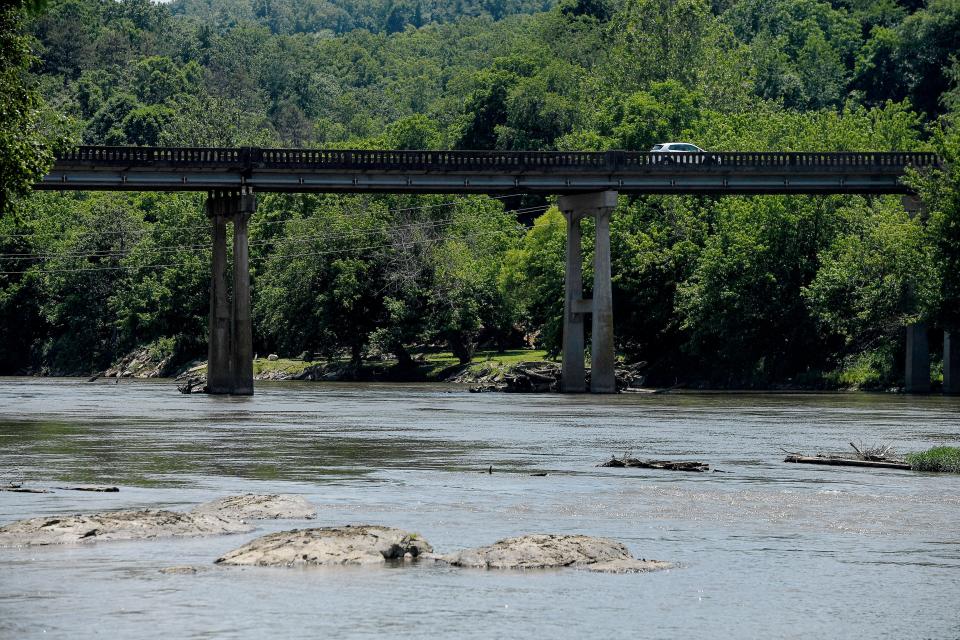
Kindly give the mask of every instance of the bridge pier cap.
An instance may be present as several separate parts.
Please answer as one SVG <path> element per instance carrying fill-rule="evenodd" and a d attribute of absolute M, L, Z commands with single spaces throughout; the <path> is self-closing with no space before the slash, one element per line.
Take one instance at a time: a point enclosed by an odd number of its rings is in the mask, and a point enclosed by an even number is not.
<path fill-rule="evenodd" d="M 611 190 L 603 191 L 571 195 L 558 196 L 558 208 L 564 213 L 576 213 L 589 214 L 599 209 L 614 209 L 617 205 L 617 200 L 618 192 Z"/>

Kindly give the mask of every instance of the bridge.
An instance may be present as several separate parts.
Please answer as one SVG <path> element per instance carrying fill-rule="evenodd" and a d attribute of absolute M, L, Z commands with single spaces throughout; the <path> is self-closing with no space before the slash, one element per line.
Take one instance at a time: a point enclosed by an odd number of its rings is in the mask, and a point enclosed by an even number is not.
<path fill-rule="evenodd" d="M 867 194 L 908 193 L 901 181 L 906 167 L 924 168 L 939 164 L 937 155 L 929 153 L 646 153 L 619 151 L 597 152 L 406 151 L 384 151 L 226 148 L 82 147 L 61 156 L 37 189 L 64 190 L 200 191 L 252 189 L 257 192 L 355 192 L 498 194 L 519 192 L 558 195 L 611 190 L 630 195 L 652 194 L 737 195 L 862 193 Z"/>
<path fill-rule="evenodd" d="M 585 392 L 585 316 L 591 315 L 592 393 L 615 393 L 612 295 L 609 221 L 619 195 L 648 195 L 900 194 L 909 197 L 912 190 L 902 181 L 908 170 L 936 168 L 941 164 L 936 154 L 903 152 L 777 153 L 747 152 L 694 153 L 447 151 L 224 148 L 166 148 L 85 146 L 61 155 L 36 190 L 163 191 L 207 191 L 206 207 L 213 237 L 208 375 L 209 392 L 240 395 L 253 394 L 252 339 L 248 253 L 248 222 L 256 207 L 256 192 L 287 193 L 534 194 L 559 196 L 558 205 L 568 222 L 567 231 L 562 391 Z M 907 380 L 909 390 L 929 390 L 929 353 L 924 325 L 908 327 Z M 596 219 L 593 296 L 583 298 L 580 220 L 588 216 Z M 960 342 L 945 338 L 944 390 L 960 392 Z M 233 272 L 227 273 L 227 223 L 232 222 L 234 251 Z"/>

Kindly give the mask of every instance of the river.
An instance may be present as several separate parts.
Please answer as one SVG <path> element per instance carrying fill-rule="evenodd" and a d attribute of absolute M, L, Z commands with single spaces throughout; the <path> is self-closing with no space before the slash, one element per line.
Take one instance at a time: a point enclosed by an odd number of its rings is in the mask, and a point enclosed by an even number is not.
<path fill-rule="evenodd" d="M 118 485 L 120 493 L 0 493 L 0 525 L 31 516 L 141 507 L 184 508 L 225 495 L 247 492 L 302 493 L 320 509 L 314 526 L 370 522 L 418 531 L 441 553 L 533 532 L 590 534 L 623 541 L 636 556 L 679 562 L 680 568 L 648 575 L 603 575 L 573 570 L 520 572 L 465 570 L 436 565 L 300 570 L 213 567 L 212 560 L 262 533 L 307 525 L 303 522 L 262 522 L 254 534 L 0 550 L 0 637 L 235 638 L 285 637 L 520 638 L 704 637 L 709 638 L 960 638 L 960 476 L 785 464 L 780 447 L 798 451 L 844 450 L 848 442 L 889 443 L 901 452 L 960 442 L 960 399 L 862 394 L 693 394 L 594 396 L 472 394 L 448 385 L 261 383 L 254 398 L 180 396 L 169 381 L 122 381 L 119 385 L 60 380 L 2 379 L 0 383 L 0 475 L 21 476 L 31 487 L 83 482 Z M 705 474 L 595 467 L 624 451 L 636 456 L 702 460 L 728 473 Z M 184 563 L 212 567 L 194 575 L 168 575 L 159 569 Z"/>

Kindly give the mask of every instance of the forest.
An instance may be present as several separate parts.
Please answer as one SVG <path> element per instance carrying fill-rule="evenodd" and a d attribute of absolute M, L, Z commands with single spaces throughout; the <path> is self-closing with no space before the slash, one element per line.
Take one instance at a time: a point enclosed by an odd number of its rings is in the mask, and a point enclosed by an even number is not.
<path fill-rule="evenodd" d="M 79 144 L 433 149 L 646 150 L 659 141 L 684 140 L 711 151 L 937 151 L 945 162 L 942 170 L 908 177 L 924 204 L 922 216 L 907 211 L 899 197 L 621 197 L 611 225 L 617 355 L 626 363 L 643 362 L 650 383 L 721 387 L 890 388 L 902 383 L 905 326 L 926 320 L 936 350 L 940 333 L 960 328 L 960 0 L 172 0 L 13 0 L 0 9 L 0 374 L 78 375 L 103 369 L 133 349 L 149 347 L 181 364 L 206 354 L 210 230 L 200 194 L 31 192 L 56 152 Z M 551 200 L 517 194 L 503 198 L 262 194 L 250 228 L 255 349 L 259 352 L 361 360 L 389 356 L 403 366 L 418 349 L 442 348 L 467 363 L 475 351 L 528 345 L 558 353 L 563 301 L 564 219 Z M 585 282 L 591 279 L 590 228 L 585 229 Z"/>

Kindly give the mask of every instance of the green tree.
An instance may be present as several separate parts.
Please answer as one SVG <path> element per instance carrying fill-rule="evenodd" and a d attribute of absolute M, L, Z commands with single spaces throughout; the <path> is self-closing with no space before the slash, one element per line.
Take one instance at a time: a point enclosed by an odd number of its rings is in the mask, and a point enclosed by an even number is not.
<path fill-rule="evenodd" d="M 65 138 L 56 135 L 55 123 L 26 73 L 35 61 L 31 51 L 30 39 L 24 32 L 28 8 L 37 9 L 42 6 L 42 2 L 11 1 L 0 4 L 0 56 L 3 60 L 0 70 L 0 217 L 10 212 L 13 200 L 26 194 L 44 174 L 53 161 L 53 149 L 66 143 Z"/>

